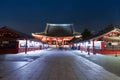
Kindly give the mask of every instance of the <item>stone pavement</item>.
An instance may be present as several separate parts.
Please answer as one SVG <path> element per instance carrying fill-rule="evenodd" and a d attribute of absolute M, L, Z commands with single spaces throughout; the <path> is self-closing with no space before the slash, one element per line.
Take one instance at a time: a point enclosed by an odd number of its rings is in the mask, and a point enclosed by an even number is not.
<path fill-rule="evenodd" d="M 120 77 L 117 76 L 107 71 L 100 66 L 80 56 L 75 55 L 72 51 L 59 51 L 55 50 L 57 51 L 46 51 L 46 54 L 45 54 L 41 57 L 26 65 L 15 71 L 10 73 L 10 74 L 3 76 L 0 80 L 120 80 Z"/>

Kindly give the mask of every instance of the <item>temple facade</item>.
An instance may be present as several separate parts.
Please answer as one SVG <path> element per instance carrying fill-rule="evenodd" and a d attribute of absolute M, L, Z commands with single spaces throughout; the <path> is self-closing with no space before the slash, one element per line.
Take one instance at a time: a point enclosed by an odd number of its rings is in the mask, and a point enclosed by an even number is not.
<path fill-rule="evenodd" d="M 65 47 L 69 47 L 70 46 L 69 41 L 73 39 L 74 38 L 81 38 L 81 34 L 77 32 L 75 32 L 73 28 L 73 24 L 53 24 L 47 23 L 46 27 L 44 32 L 32 33 L 32 36 L 37 39 L 44 42 L 49 44 L 49 47 L 61 47 L 59 46 Z"/>

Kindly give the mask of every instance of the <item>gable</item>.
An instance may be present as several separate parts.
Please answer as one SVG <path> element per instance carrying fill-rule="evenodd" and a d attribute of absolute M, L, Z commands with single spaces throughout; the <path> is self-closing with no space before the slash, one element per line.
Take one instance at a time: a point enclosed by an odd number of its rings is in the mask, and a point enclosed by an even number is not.
<path fill-rule="evenodd" d="M 7 38 L 12 38 L 16 39 L 21 38 L 29 38 L 31 37 L 23 33 L 10 28 L 6 27 L 2 27 L 1 29 L 0 27 L 0 38 L 4 38 L 2 37 Z"/>
<path fill-rule="evenodd" d="M 89 40 L 120 40 L 119 38 L 120 36 L 120 29 L 118 28 L 114 28 L 114 29 L 110 31 L 95 37 L 94 37 L 91 39 Z"/>

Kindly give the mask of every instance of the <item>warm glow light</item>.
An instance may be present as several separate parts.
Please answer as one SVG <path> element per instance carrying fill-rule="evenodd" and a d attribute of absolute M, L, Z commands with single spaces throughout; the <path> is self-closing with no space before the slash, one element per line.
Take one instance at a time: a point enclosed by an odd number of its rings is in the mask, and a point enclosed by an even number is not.
<path fill-rule="evenodd" d="M 76 36 L 74 37 L 76 38 L 80 38 L 82 36 L 78 35 Z"/>
<path fill-rule="evenodd" d="M 43 35 L 37 35 L 33 33 L 32 32 L 32 36 L 38 39 L 42 39 L 43 37 Z"/>

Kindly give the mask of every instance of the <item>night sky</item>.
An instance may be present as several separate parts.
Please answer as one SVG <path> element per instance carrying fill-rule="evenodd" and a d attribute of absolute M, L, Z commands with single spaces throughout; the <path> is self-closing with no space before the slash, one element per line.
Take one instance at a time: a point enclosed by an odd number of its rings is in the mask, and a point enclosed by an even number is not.
<path fill-rule="evenodd" d="M 78 32 L 82 32 L 84 28 L 88 28 L 92 31 L 98 31 L 105 27 L 109 24 L 112 23 L 116 25 L 119 25 L 120 23 L 120 0 L 0 0 L 0 27 L 2 27 L 5 25 L 6 25 L 16 30 L 18 30 L 28 34 L 30 34 L 33 32 L 43 32 L 45 28 L 46 23 L 73 23 L 74 25 L 75 30 Z"/>

